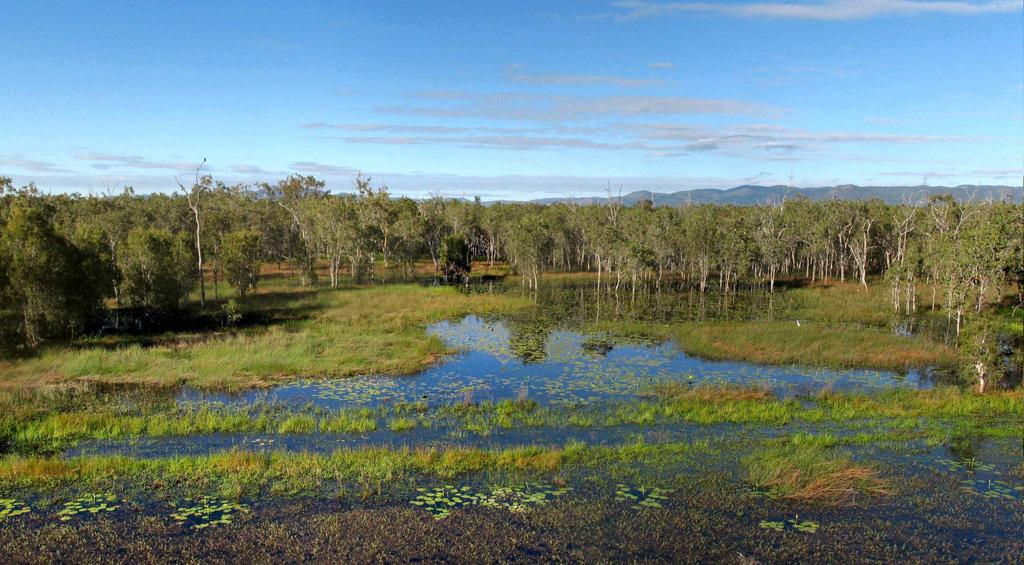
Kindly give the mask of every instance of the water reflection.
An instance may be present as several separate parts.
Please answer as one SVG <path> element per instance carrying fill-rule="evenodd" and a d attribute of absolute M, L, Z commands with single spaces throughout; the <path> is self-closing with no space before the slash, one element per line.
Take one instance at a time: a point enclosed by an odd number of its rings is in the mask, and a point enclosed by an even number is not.
<path fill-rule="evenodd" d="M 473 401 L 527 397 L 545 404 L 575 404 L 635 398 L 657 382 L 680 381 L 694 385 L 727 383 L 766 386 L 784 397 L 826 389 L 841 390 L 866 390 L 893 387 L 931 388 L 932 380 L 926 373 L 914 371 L 905 374 L 873 370 L 841 370 L 704 360 L 688 356 L 672 343 L 636 343 L 616 342 L 603 335 L 586 335 L 549 326 L 491 320 L 470 315 L 462 320 L 441 322 L 430 327 L 429 332 L 442 338 L 448 345 L 463 351 L 439 365 L 412 377 L 371 376 L 324 380 L 303 380 L 275 388 L 268 396 L 277 401 L 304 403 L 311 401 L 330 407 L 424 401 L 431 404 L 444 404 L 469 398 Z M 185 401 L 246 402 L 267 397 L 268 393 L 252 391 L 234 395 L 208 393 L 185 388 L 178 399 Z"/>

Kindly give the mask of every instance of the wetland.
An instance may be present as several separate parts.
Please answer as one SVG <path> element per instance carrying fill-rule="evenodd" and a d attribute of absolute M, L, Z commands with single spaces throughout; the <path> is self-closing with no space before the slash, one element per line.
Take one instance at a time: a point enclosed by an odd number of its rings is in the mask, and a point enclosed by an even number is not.
<path fill-rule="evenodd" d="M 415 348 L 422 370 L 241 375 L 209 369 L 204 378 L 128 382 L 102 366 L 34 390 L 7 388 L 0 469 L 0 549 L 15 562 L 107 558 L 128 553 L 143 561 L 192 560 L 230 561 L 242 552 L 262 560 L 589 560 L 838 561 L 855 544 L 859 560 L 1011 561 L 1024 550 L 1024 399 L 1013 377 L 983 396 L 962 385 L 946 354 L 942 327 L 927 318 L 836 320 L 837 312 L 807 302 L 835 300 L 842 288 L 785 288 L 770 295 L 756 289 L 726 297 L 699 297 L 682 288 L 647 288 L 636 294 L 595 289 L 594 281 L 552 278 L 534 292 L 503 281 L 476 282 L 463 289 L 424 284 L 320 291 L 324 296 L 256 296 L 249 307 L 313 305 L 294 333 L 340 331 L 303 327 L 333 321 L 338 303 L 357 304 L 347 294 L 398 291 L 404 300 L 391 303 L 396 330 L 426 344 Z M 743 329 L 785 325 L 799 339 L 829 340 L 827 329 L 867 332 L 890 349 L 887 362 L 857 367 L 843 358 L 818 357 L 819 363 L 762 363 L 707 354 L 678 335 L 722 323 Z M 241 329 L 212 339 L 220 349 L 262 341 L 271 328 Z M 147 345 L 131 344 L 138 367 L 153 367 L 160 348 L 175 350 L 167 335 Z M 907 348 L 928 352 L 928 363 L 894 361 L 894 355 Z M 95 355 L 86 347 L 64 354 L 64 366 L 82 366 L 66 356 Z"/>

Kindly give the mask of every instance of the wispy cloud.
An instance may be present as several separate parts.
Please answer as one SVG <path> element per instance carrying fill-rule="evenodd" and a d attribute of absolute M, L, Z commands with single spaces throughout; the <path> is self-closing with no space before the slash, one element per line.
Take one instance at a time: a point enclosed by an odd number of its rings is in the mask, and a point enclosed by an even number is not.
<path fill-rule="evenodd" d="M 735 17 L 791 19 L 830 21 L 856 20 L 887 16 L 904 16 L 924 14 L 973 15 L 1020 12 L 1022 8 L 1021 2 L 1014 0 L 833 0 L 802 2 L 755 2 L 733 3 L 693 2 L 673 2 L 663 3 L 638 0 L 623 0 L 610 4 L 616 10 L 604 15 L 618 21 L 630 21 L 684 14 L 715 14 Z"/>
<path fill-rule="evenodd" d="M 914 171 L 890 171 L 878 173 L 880 176 L 893 177 L 934 178 L 965 178 L 975 177 L 997 179 L 1020 179 L 1024 174 L 1024 168 L 1008 168 L 1004 169 L 949 170 L 940 171 L 938 170 Z"/>
<path fill-rule="evenodd" d="M 652 69 L 673 69 L 675 65 L 671 62 L 653 62 L 646 65 Z"/>
<path fill-rule="evenodd" d="M 55 164 L 48 162 L 23 158 L 19 156 L 0 156 L 0 165 L 37 173 L 65 173 L 70 171 Z"/>
<path fill-rule="evenodd" d="M 271 172 L 266 170 L 259 166 L 247 164 L 240 164 L 236 165 L 233 165 L 229 168 L 231 172 L 240 174 L 255 175 L 265 175 L 272 174 Z"/>
<path fill-rule="evenodd" d="M 514 83 L 536 86 L 578 86 L 609 85 L 627 88 L 633 88 L 657 85 L 664 82 L 658 79 L 646 79 L 634 78 L 611 75 L 589 74 L 535 74 L 528 72 L 524 65 L 511 65 L 505 68 L 506 79 Z"/>
<path fill-rule="evenodd" d="M 294 162 L 289 165 L 290 169 L 296 172 L 316 175 L 333 176 L 344 176 L 351 177 L 356 175 L 360 172 L 359 169 L 348 167 L 331 165 L 314 162 L 304 161 L 299 162 Z"/>
<path fill-rule="evenodd" d="M 182 172 L 194 172 L 199 165 L 201 159 L 195 162 L 184 162 L 154 161 L 140 156 L 93 152 L 85 152 L 74 155 L 75 160 L 91 162 L 93 168 L 101 170 L 108 170 L 116 168 L 147 169 L 158 169 Z"/>
<path fill-rule="evenodd" d="M 380 124 L 325 124 L 317 121 L 317 127 L 329 127 L 352 135 L 325 135 L 317 139 L 333 139 L 355 144 L 455 146 L 465 148 L 504 150 L 534 150 L 553 149 L 624 151 L 638 151 L 655 157 L 675 157 L 698 154 L 710 154 L 772 161 L 787 160 L 803 160 L 820 157 L 832 147 L 858 144 L 874 146 L 975 142 L 980 138 L 955 135 L 934 135 L 833 131 L 814 131 L 768 124 L 716 126 L 670 123 L 615 122 L 583 127 L 559 124 L 535 128 L 510 128 L 502 134 L 481 131 L 477 128 L 436 128 L 432 126 L 415 126 Z M 843 156 L 832 154 L 830 158 L 842 160 Z M 359 135 L 371 132 L 379 135 Z"/>
<path fill-rule="evenodd" d="M 633 131 L 646 138 L 667 140 L 678 139 L 686 140 L 695 138 L 706 139 L 741 141 L 770 142 L 787 141 L 833 143 L 865 143 L 910 144 L 946 142 L 964 142 L 979 141 L 978 137 L 955 135 L 937 135 L 893 134 L 869 132 L 819 132 L 781 126 L 757 124 L 717 128 L 672 124 L 624 124 L 620 127 Z"/>
<path fill-rule="evenodd" d="M 451 118 L 479 118 L 542 122 L 563 122 L 595 118 L 698 114 L 751 115 L 777 114 L 781 110 L 754 103 L 724 99 L 707 99 L 669 96 L 569 96 L 517 93 L 479 94 L 446 92 L 442 93 L 425 93 L 419 97 L 424 102 L 436 102 L 432 105 L 402 106 L 385 106 L 377 108 L 378 112 L 395 115 L 408 115 Z"/>
<path fill-rule="evenodd" d="M 777 184 L 785 182 L 785 171 L 772 173 L 770 164 L 755 176 L 583 176 L 561 175 L 505 175 L 483 176 L 446 174 L 438 172 L 418 171 L 400 173 L 383 170 L 362 170 L 364 174 L 388 186 L 393 194 L 420 197 L 436 194 L 467 197 L 478 195 L 486 199 L 526 199 L 548 197 L 584 197 L 603 194 L 608 184 L 624 193 L 640 190 L 648 190 L 665 193 L 698 188 L 727 188 L 747 184 Z M 35 181 L 41 189 L 67 192 L 106 193 L 117 190 L 122 186 L 133 186 L 139 193 L 171 191 L 175 188 L 173 181 L 165 174 L 154 171 L 126 174 L 49 173 L 13 175 L 16 187 Z M 352 179 L 360 170 L 349 166 L 307 161 L 291 163 L 286 171 L 267 171 L 256 165 L 236 165 L 241 175 L 226 174 L 217 178 L 229 184 L 252 182 L 259 180 L 275 181 L 292 172 L 314 175 L 324 180 L 332 191 L 347 192 L 352 191 Z M 883 176 L 906 177 L 908 183 L 918 183 L 922 178 L 951 179 L 969 183 L 984 179 L 1004 180 L 1005 184 L 1016 184 L 1024 170 L 1010 168 L 1002 169 L 957 171 L 952 169 L 938 169 L 934 171 L 893 171 Z M 849 179 L 819 178 L 801 178 L 804 186 L 821 186 L 838 184 Z M 786 161 L 782 158 L 770 161 Z"/>
<path fill-rule="evenodd" d="M 513 135 L 505 136 L 481 136 L 341 136 L 333 138 L 352 143 L 398 145 L 452 145 L 470 148 L 529 150 L 551 148 L 576 149 L 634 149 L 645 148 L 644 144 L 628 143 L 614 143 L 580 138 L 528 136 Z"/>
<path fill-rule="evenodd" d="M 412 134 L 448 134 L 471 133 L 510 133 L 537 132 L 549 130 L 551 128 L 508 128 L 484 126 L 466 127 L 427 125 L 390 124 L 380 123 L 342 123 L 308 122 L 298 126 L 304 129 L 321 129 L 351 132 L 378 132 Z"/>

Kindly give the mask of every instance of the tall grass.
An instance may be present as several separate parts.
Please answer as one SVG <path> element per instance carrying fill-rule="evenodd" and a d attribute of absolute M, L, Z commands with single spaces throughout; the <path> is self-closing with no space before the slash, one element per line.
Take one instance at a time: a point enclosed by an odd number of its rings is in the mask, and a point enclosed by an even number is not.
<path fill-rule="evenodd" d="M 243 303 L 251 315 L 277 319 L 268 325 L 203 334 L 175 334 L 156 339 L 153 345 L 84 342 L 73 346 L 49 347 L 33 358 L 0 362 L 0 387 L 31 387 L 78 380 L 163 385 L 186 383 L 197 387 L 233 389 L 266 385 L 300 377 L 340 377 L 366 373 L 407 374 L 421 370 L 448 351 L 439 339 L 426 335 L 423 328 L 431 322 L 472 313 L 484 314 L 509 311 L 528 306 L 528 300 L 507 295 L 463 294 L 452 288 L 431 288 L 412 285 L 393 285 L 351 289 L 305 292 L 283 287 L 275 293 L 257 295 Z"/>
<path fill-rule="evenodd" d="M 689 354 L 710 359 L 734 360 L 770 364 L 794 364 L 817 366 L 903 370 L 909 368 L 952 364 L 956 358 L 955 351 L 950 347 L 922 339 L 895 335 L 885 330 L 863 327 L 835 327 L 803 322 L 800 327 L 793 322 L 750 322 L 714 321 L 709 322 L 677 324 L 667 333 Z"/>
<path fill-rule="evenodd" d="M 876 470 L 871 467 L 854 463 L 847 454 L 825 446 L 819 441 L 809 441 L 797 437 L 782 445 L 759 449 L 743 459 L 747 480 L 755 486 L 768 489 L 783 497 L 798 500 L 840 503 L 857 494 L 883 495 L 892 493 L 886 481 L 879 477 Z"/>

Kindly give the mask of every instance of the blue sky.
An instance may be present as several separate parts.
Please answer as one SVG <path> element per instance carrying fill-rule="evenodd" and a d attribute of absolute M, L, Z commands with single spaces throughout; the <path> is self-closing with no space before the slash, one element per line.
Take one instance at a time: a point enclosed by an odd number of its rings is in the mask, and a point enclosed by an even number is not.
<path fill-rule="evenodd" d="M 205 171 L 230 183 L 272 181 L 291 173 L 315 174 L 336 191 L 349 190 L 358 170 L 404 194 L 526 198 L 599 194 L 606 190 L 724 188 L 746 183 L 918 185 L 998 184 L 1019 186 L 1024 169 L 1024 17 L 1021 0 L 916 0 L 676 2 L 520 2 L 289 2 L 0 2 L 4 28 L 0 57 L 0 174 L 53 191 L 99 192 L 132 184 L 140 192 L 173 190 L 206 157 Z"/>

